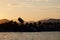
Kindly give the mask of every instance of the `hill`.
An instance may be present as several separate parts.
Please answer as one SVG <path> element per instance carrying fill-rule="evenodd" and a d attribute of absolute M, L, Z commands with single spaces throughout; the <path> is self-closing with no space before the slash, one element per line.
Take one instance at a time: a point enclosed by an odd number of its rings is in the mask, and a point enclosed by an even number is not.
<path fill-rule="evenodd" d="M 0 24 L 7 22 L 9 22 L 9 20 L 7 19 L 1 19 L 0 22 Z"/>
<path fill-rule="evenodd" d="M 57 23 L 55 22 L 60 22 L 60 19 L 54 19 L 50 18 L 52 19 L 42 20 L 41 19 L 42 24 L 44 21 L 45 23 L 50 22 L 54 23 L 53 22 Z"/>

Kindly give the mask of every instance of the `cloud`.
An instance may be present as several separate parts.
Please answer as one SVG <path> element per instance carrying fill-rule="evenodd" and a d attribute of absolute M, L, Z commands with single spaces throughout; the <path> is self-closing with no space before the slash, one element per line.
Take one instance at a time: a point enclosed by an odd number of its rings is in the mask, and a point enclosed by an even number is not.
<path fill-rule="evenodd" d="M 31 0 L 34 2 L 42 1 L 43 3 L 44 1 L 47 2 L 50 0 Z"/>
<path fill-rule="evenodd" d="M 8 3 L 8 7 L 17 7 L 19 5 L 16 3 Z"/>
<path fill-rule="evenodd" d="M 22 2 L 12 1 L 13 2 L 9 1 L 8 6 L 9 7 L 36 7 L 49 8 L 60 8 L 60 5 L 53 5 L 53 3 L 48 3 L 48 4 L 44 2 L 47 2 L 51 0 L 32 0 L 32 2 L 28 2 L 29 0 L 24 1 L 26 2 Z M 41 1 L 43 3 L 40 3 Z M 35 3 L 36 1 L 37 3 Z M 38 3 L 38 2 L 39 2 L 39 3 Z"/>
<path fill-rule="evenodd" d="M 55 6 L 57 7 L 55 8 L 59 8 L 60 10 L 60 4 Z"/>
<path fill-rule="evenodd" d="M 8 3 L 8 7 L 35 7 L 31 4 L 33 3 L 25 2 L 21 2 L 19 3 Z"/>

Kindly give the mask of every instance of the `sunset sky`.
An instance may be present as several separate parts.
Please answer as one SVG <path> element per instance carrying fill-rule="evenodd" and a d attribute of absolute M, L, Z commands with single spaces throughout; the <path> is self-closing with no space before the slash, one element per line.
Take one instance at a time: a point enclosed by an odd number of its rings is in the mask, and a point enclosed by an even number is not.
<path fill-rule="evenodd" d="M 59 18 L 60 20 L 60 0 L 0 0 L 0 19 L 18 19 L 16 18 L 21 17 L 25 20 L 28 21 L 33 20 L 34 21 L 43 19 L 52 18 Z"/>

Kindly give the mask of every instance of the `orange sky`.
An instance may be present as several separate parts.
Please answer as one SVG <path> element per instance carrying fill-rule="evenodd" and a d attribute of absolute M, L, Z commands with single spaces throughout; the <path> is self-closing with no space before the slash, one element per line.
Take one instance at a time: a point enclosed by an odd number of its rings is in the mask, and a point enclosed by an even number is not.
<path fill-rule="evenodd" d="M 59 18 L 60 20 L 60 0 L 0 0 L 0 19 L 18 19 L 16 18 L 21 17 L 25 20 L 28 21 L 33 20 L 34 21 L 43 19 L 52 18 Z"/>

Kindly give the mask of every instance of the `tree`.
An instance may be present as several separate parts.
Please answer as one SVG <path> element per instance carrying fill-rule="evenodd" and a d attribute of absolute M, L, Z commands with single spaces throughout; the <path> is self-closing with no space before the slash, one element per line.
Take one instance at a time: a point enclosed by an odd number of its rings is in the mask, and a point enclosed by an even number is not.
<path fill-rule="evenodd" d="M 38 21 L 38 25 L 42 24 L 41 23 L 41 21 Z"/>
<path fill-rule="evenodd" d="M 24 23 L 24 20 L 23 19 L 19 17 L 18 20 L 19 22 Z"/>

